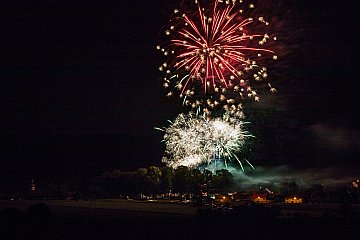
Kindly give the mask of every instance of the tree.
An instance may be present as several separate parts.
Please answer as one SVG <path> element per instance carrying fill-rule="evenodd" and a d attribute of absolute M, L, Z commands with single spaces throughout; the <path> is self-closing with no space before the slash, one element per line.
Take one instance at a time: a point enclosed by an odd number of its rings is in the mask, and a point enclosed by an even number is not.
<path fill-rule="evenodd" d="M 150 166 L 147 171 L 146 177 L 146 181 L 148 189 L 148 192 L 154 194 L 159 192 L 160 188 L 160 184 L 161 172 L 159 168 L 155 166 Z"/>
<path fill-rule="evenodd" d="M 202 174 L 203 184 L 206 185 L 206 189 L 204 190 L 209 191 L 211 188 L 212 190 L 213 184 L 213 173 L 210 171 L 205 169 Z"/>
<path fill-rule="evenodd" d="M 225 191 L 229 190 L 233 182 L 233 175 L 226 169 L 216 170 L 216 174 L 213 178 L 213 180 L 214 188 L 215 188 L 219 190 Z"/>
<path fill-rule="evenodd" d="M 285 182 L 281 183 L 281 187 L 280 191 L 282 195 L 287 196 L 294 196 L 298 194 L 299 194 L 299 186 L 295 183 L 297 182 L 291 181 L 293 182 Z"/>
<path fill-rule="evenodd" d="M 147 192 L 148 188 L 147 187 L 147 181 L 146 177 L 147 173 L 147 169 L 145 168 L 140 168 L 136 171 L 135 178 L 135 189 L 136 189 L 138 193 L 143 193 Z"/>
<path fill-rule="evenodd" d="M 184 166 L 179 166 L 178 168 L 174 170 L 174 190 L 181 193 L 188 193 L 189 191 L 190 185 L 191 173 L 188 167 Z"/>
<path fill-rule="evenodd" d="M 324 186 L 320 184 L 312 184 L 310 189 L 311 193 L 310 198 L 312 202 L 321 202 L 323 201 L 325 197 Z"/>
<path fill-rule="evenodd" d="M 193 169 L 192 171 L 191 169 L 190 187 L 190 191 L 193 193 L 198 193 L 200 191 L 201 185 L 203 181 L 203 177 L 201 171 L 197 169 Z"/>
<path fill-rule="evenodd" d="M 169 191 L 173 189 L 173 186 L 174 172 L 173 168 L 169 167 L 163 167 L 159 170 L 161 171 L 160 186 L 160 190 L 164 193 L 171 192 Z"/>

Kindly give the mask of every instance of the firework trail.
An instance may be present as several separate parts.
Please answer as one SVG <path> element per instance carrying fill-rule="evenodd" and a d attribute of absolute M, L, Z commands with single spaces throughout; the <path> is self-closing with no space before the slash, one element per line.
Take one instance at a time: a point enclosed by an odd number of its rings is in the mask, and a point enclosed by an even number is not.
<path fill-rule="evenodd" d="M 163 158 L 163 162 L 170 166 L 175 168 L 182 165 L 194 168 L 204 165 L 216 164 L 217 161 L 221 161 L 226 167 L 229 162 L 234 161 L 238 162 L 243 171 L 244 169 L 243 164 L 237 155 L 242 151 L 246 139 L 253 136 L 244 129 L 243 114 L 238 112 L 236 116 L 227 112 L 220 117 L 210 118 L 203 116 L 198 116 L 191 112 L 190 113 L 178 115 L 172 123 L 170 120 L 170 126 L 166 128 L 156 128 L 165 132 L 163 141 L 166 145 L 165 153 Z M 252 168 L 251 163 L 245 160 Z"/>
<path fill-rule="evenodd" d="M 163 86 L 169 90 L 166 96 L 172 96 L 177 91 L 183 100 L 183 104 L 192 108 L 203 108 L 204 112 L 209 114 L 213 109 L 222 108 L 226 110 L 241 110 L 241 102 L 244 97 L 249 97 L 259 101 L 259 97 L 256 90 L 251 86 L 251 82 L 266 81 L 272 93 L 277 90 L 269 84 L 266 64 L 271 60 L 277 60 L 277 55 L 270 49 L 278 38 L 268 33 L 270 24 L 263 16 L 251 16 L 254 4 L 239 0 L 225 1 L 213 0 L 206 3 L 195 2 L 182 11 L 175 9 L 168 28 L 164 31 L 167 38 L 165 46 L 156 46 L 167 59 L 158 69 L 165 73 Z"/>

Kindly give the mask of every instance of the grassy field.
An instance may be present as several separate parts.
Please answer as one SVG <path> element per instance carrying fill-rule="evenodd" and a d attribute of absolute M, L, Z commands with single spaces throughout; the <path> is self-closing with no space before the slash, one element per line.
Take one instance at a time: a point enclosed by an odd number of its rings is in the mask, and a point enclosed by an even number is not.
<path fill-rule="evenodd" d="M 155 201 L 141 201 L 131 200 L 109 199 L 103 199 L 105 200 L 87 201 L 49 201 L 44 203 L 55 208 L 58 207 L 68 207 L 87 208 L 104 209 L 108 209 L 126 211 L 150 212 L 157 213 L 179 214 L 192 215 L 196 215 L 196 209 L 190 204 L 184 204 L 175 202 Z"/>
<path fill-rule="evenodd" d="M 196 215 L 196 208 L 189 204 L 165 202 L 152 202 L 128 200 L 111 200 L 81 201 L 40 201 L 49 207 L 51 215 L 32 213 L 29 207 L 39 201 L 0 201 L 0 210 L 8 207 L 20 209 L 20 212 L 11 212 L 0 216 L 0 239 L 35 239 L 28 236 L 38 239 L 62 239 L 66 240 L 77 239 L 95 240 L 108 239 L 204 239 L 257 239 L 261 238 L 270 239 L 307 239 L 314 239 L 318 240 L 327 239 L 346 240 L 359 239 L 358 217 L 325 217 L 313 218 L 302 215 L 291 218 L 275 218 L 259 215 L 254 211 L 247 215 L 232 217 L 213 215 Z M 6 234 L 12 234 L 12 238 L 6 238 Z"/>
<path fill-rule="evenodd" d="M 0 201 L 0 209 L 8 207 L 17 208 L 22 210 L 26 210 L 30 206 L 36 203 L 44 203 L 55 213 L 60 212 L 63 214 L 76 212 L 80 214 L 82 213 L 87 214 L 90 212 L 96 213 L 107 212 L 118 212 L 118 214 L 123 214 L 133 212 L 136 214 L 140 213 L 147 214 L 162 214 L 183 215 L 194 216 L 196 213 L 196 208 L 191 204 L 180 203 L 175 201 L 139 201 L 133 200 L 111 199 L 100 199 L 102 200 L 85 201 L 63 200 L 35 201 L 22 200 L 12 201 Z"/>

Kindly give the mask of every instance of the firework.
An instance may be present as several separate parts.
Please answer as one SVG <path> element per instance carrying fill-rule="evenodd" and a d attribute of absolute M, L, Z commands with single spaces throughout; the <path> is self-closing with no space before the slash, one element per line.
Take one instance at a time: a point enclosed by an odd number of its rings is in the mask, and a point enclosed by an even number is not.
<path fill-rule="evenodd" d="M 177 91 L 183 100 L 183 104 L 192 108 L 203 107 L 205 113 L 220 107 L 226 110 L 231 108 L 242 109 L 238 102 L 245 97 L 254 98 L 257 102 L 259 98 L 256 90 L 249 84 L 254 81 L 266 81 L 272 92 L 277 91 L 269 84 L 266 64 L 271 59 L 276 61 L 277 57 L 270 48 L 278 38 L 268 33 L 269 22 L 262 16 L 255 17 L 250 14 L 255 7 L 254 4 L 243 1 L 228 1 L 214 0 L 209 3 L 200 4 L 197 0 L 194 5 L 183 11 L 175 9 L 168 28 L 164 32 L 168 38 L 164 47 L 157 46 L 167 59 L 158 69 L 165 73 L 163 86 L 169 90 L 166 96 L 172 96 Z"/>
<path fill-rule="evenodd" d="M 174 168 L 182 165 L 195 168 L 205 164 L 209 165 L 218 161 L 222 161 L 227 168 L 228 161 L 237 161 L 244 171 L 243 164 L 237 155 L 241 152 L 247 138 L 253 136 L 244 129 L 244 124 L 242 114 L 238 112 L 236 116 L 227 112 L 220 117 L 210 118 L 203 116 L 197 116 L 191 112 L 187 114 L 180 114 L 172 123 L 170 120 L 170 126 L 159 130 L 165 131 L 164 140 L 166 147 L 165 154 L 162 161 Z M 253 167 L 246 159 L 245 161 L 252 167 Z"/>

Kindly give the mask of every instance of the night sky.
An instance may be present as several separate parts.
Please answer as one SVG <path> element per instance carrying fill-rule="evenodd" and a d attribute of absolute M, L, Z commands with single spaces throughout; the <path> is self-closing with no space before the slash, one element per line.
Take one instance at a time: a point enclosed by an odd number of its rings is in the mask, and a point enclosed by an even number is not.
<path fill-rule="evenodd" d="M 51 178 L 96 175 L 111 169 L 129 170 L 154 164 L 159 165 L 164 148 L 161 132 L 153 129 L 167 125 L 166 119 L 172 119 L 183 110 L 176 98 L 166 99 L 158 67 L 162 62 L 162 58 L 155 48 L 161 37 L 161 28 L 167 24 L 172 10 L 178 5 L 176 0 L 126 1 L 93 1 L 53 0 L 39 1 L 29 0 L 25 1 L 9 1 L 1 6 L 0 27 L 0 171 L 2 178 Z M 283 27 L 279 37 L 283 39 L 280 63 L 273 67 L 273 84 L 279 92 L 271 95 L 264 92 L 260 103 L 246 102 L 245 110 L 250 130 L 257 138 L 253 140 L 251 162 L 260 166 L 272 166 L 287 165 L 293 168 L 357 167 L 360 154 L 359 129 L 359 106 L 356 101 L 359 90 L 360 73 L 359 54 L 360 42 L 358 10 L 354 7 L 356 1 L 292 0 L 286 1 L 273 1 L 278 8 L 274 11 L 279 14 L 276 26 Z"/>

